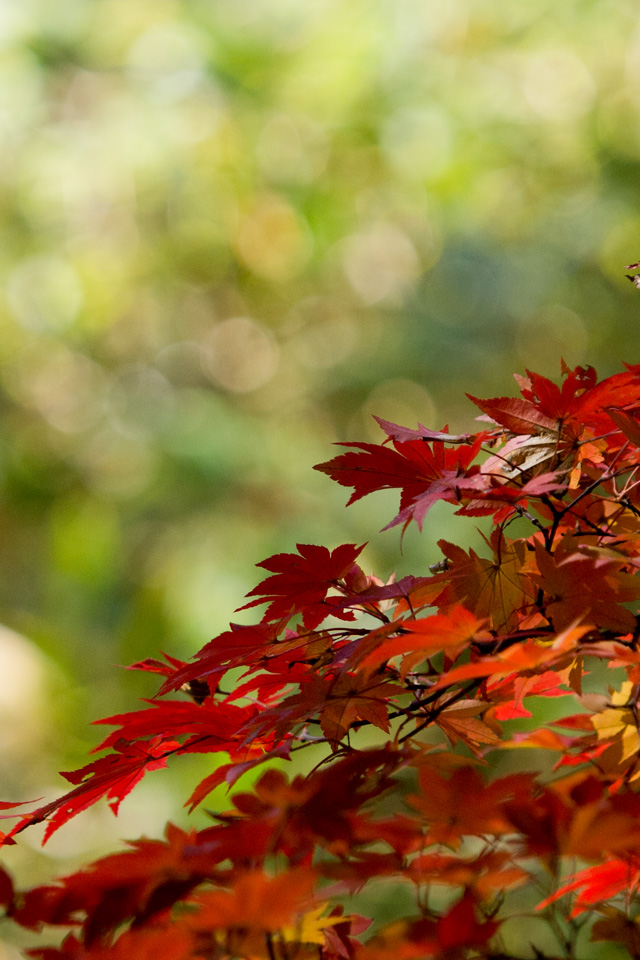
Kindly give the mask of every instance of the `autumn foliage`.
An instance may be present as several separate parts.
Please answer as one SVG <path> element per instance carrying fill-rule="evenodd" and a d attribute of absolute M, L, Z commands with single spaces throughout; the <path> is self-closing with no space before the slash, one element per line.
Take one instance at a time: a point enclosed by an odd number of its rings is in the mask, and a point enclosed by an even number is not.
<path fill-rule="evenodd" d="M 114 811 L 144 775 L 187 753 L 211 754 L 211 771 L 186 801 L 193 811 L 222 783 L 231 788 L 229 809 L 209 813 L 209 826 L 187 831 L 168 824 L 165 840 L 142 839 L 50 885 L 17 892 L 7 871 L 0 872 L 0 900 L 9 919 L 30 930 L 63 927 L 60 946 L 29 949 L 32 958 L 102 960 L 224 960 L 460 960 L 464 958 L 640 956 L 640 742 L 638 708 L 640 667 L 640 364 L 598 382 L 594 369 L 564 367 L 561 386 L 533 373 L 518 378 L 519 398 L 471 399 L 481 411 L 482 430 L 459 435 L 380 422 L 382 443 L 352 443 L 317 469 L 352 491 L 349 503 L 382 489 L 399 489 L 399 510 L 386 527 L 416 525 L 428 535 L 430 507 L 443 500 L 462 516 L 490 518 L 491 530 L 480 552 L 440 540 L 441 562 L 414 575 L 384 583 L 359 565 L 363 545 L 303 545 L 258 564 L 266 573 L 240 610 L 264 609 L 259 623 L 231 626 L 185 663 L 170 656 L 138 662 L 132 668 L 160 675 L 160 690 L 140 708 L 96 722 L 113 728 L 97 749 L 101 755 L 80 770 L 63 774 L 71 788 L 66 794 L 16 818 L 3 840 L 11 844 L 29 826 L 46 820 L 45 839 L 103 797 Z M 384 923 L 376 912 L 371 903 L 386 903 Z M 251 770 L 251 788 L 237 784 Z"/>

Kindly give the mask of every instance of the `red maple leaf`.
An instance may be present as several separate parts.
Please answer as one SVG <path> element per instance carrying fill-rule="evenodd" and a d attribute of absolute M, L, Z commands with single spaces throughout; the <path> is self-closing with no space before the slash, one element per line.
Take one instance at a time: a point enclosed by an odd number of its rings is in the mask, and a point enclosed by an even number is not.
<path fill-rule="evenodd" d="M 298 554 L 277 554 L 257 564 L 273 573 L 249 592 L 248 596 L 259 596 L 239 609 L 243 610 L 265 602 L 270 603 L 262 619 L 266 621 L 281 620 L 302 611 L 304 628 L 313 629 L 331 614 L 345 620 L 353 620 L 353 614 L 327 599 L 328 592 L 333 588 L 340 588 L 344 579 L 351 570 L 365 545 L 359 547 L 354 544 L 344 544 L 330 551 L 325 547 L 308 544 L 297 544 Z"/>
<path fill-rule="evenodd" d="M 420 529 L 427 511 L 439 500 L 459 504 L 464 496 L 470 497 L 486 488 L 490 481 L 480 473 L 479 465 L 471 466 L 486 435 L 478 434 L 470 445 L 450 448 L 442 441 L 434 441 L 430 444 L 422 440 L 394 441 L 393 448 L 367 443 L 340 443 L 355 449 L 313 468 L 326 474 L 343 486 L 354 487 L 348 505 L 377 490 L 399 488 L 401 492 L 400 512 L 384 529 L 406 522 L 413 518 Z"/>
<path fill-rule="evenodd" d="M 61 774 L 71 783 L 78 785 L 74 790 L 24 816 L 7 836 L 12 837 L 32 824 L 48 820 L 43 843 L 66 822 L 104 797 L 108 798 L 111 809 L 116 813 L 122 800 L 144 776 L 146 772 L 166 766 L 167 758 L 181 746 L 179 742 L 158 736 L 147 742 L 135 743 L 119 740 L 113 745 L 117 752 L 101 758 L 78 770 Z"/>

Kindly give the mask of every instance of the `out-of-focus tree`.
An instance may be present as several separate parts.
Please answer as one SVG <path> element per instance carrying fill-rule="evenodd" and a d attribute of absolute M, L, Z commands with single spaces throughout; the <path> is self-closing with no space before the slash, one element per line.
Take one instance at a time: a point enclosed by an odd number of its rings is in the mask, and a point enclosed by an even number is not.
<path fill-rule="evenodd" d="M 4 297 L 0 305 L 0 486 L 0 621 L 34 642 L 34 669 L 48 676 L 49 694 L 24 692 L 24 701 L 47 706 L 46 738 L 34 738 L 26 771 L 0 758 L 4 782 L 21 794 L 46 790 L 54 771 L 85 756 L 84 722 L 125 701 L 121 690 L 146 692 L 135 676 L 110 669 L 163 647 L 187 657 L 228 621 L 236 600 L 253 582 L 252 563 L 295 541 L 363 540 L 374 523 L 367 505 L 357 505 L 345 519 L 340 496 L 308 472 L 332 440 L 379 435 L 370 413 L 440 428 L 444 409 L 453 427 L 464 425 L 460 384 L 476 395 L 508 390 L 506 371 L 527 365 L 555 377 L 558 353 L 570 364 L 594 362 L 603 375 L 618 367 L 636 321 L 639 302 L 621 267 L 639 255 L 640 125 L 640 18 L 632 0 L 515 4 L 505 0 L 298 2 L 291 0 L 82 0 L 5 2 L 0 7 L 0 222 Z M 384 535 L 368 547 L 378 568 L 391 561 Z M 413 567 L 429 559 L 409 536 L 404 547 Z M 447 520 L 435 515 L 433 544 Z M 0 663 L 13 663 L 3 643 Z"/>

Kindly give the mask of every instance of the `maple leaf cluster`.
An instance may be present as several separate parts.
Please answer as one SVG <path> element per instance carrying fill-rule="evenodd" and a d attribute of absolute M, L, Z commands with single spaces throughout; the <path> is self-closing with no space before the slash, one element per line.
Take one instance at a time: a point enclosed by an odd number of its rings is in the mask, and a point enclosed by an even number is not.
<path fill-rule="evenodd" d="M 349 503 L 382 489 L 399 489 L 399 510 L 386 526 L 425 525 L 430 507 L 443 500 L 459 515 L 490 517 L 491 531 L 480 554 L 440 540 L 442 560 L 431 569 L 385 583 L 360 566 L 363 545 L 303 545 L 258 564 L 267 572 L 241 611 L 265 605 L 259 623 L 233 624 L 186 662 L 167 656 L 132 665 L 162 678 L 159 692 L 135 710 L 96 721 L 113 729 L 95 750 L 103 755 L 65 777 L 72 789 L 25 814 L 2 805 L 17 821 L 2 837 L 9 845 L 32 824 L 46 822 L 45 838 L 104 797 L 114 810 L 146 774 L 187 753 L 211 754 L 211 770 L 185 803 L 193 811 L 221 784 L 231 789 L 229 810 L 208 815 L 208 827 L 186 831 L 168 824 L 164 840 L 142 839 L 53 883 L 21 892 L 0 867 L 0 898 L 6 917 L 27 930 L 62 927 L 60 946 L 30 948 L 27 955 L 42 960 L 146 960 L 156 954 L 167 960 L 423 960 L 485 960 L 531 956 L 575 958 L 601 941 L 626 956 L 640 957 L 640 939 L 640 364 L 598 382 L 594 369 L 564 366 L 561 386 L 533 373 L 518 378 L 519 398 L 470 399 L 481 409 L 482 430 L 464 435 L 378 422 L 385 436 L 381 444 L 357 443 L 316 468 L 352 491 Z M 361 913 L 368 889 L 383 889 L 390 904 L 402 889 L 402 908 L 390 923 Z M 304 752 L 312 771 L 302 775 L 296 758 Z M 247 772 L 252 788 L 235 787 Z"/>

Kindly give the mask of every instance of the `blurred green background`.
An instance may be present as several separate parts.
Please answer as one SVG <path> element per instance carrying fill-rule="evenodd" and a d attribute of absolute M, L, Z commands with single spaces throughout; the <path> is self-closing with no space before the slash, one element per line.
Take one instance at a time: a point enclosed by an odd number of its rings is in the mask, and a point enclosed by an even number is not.
<path fill-rule="evenodd" d="M 55 794 L 65 786 L 55 771 L 81 765 L 102 731 L 89 720 L 130 708 L 156 689 L 152 679 L 116 667 L 164 650 L 186 658 L 225 626 L 258 576 L 254 563 L 297 542 L 369 542 L 364 564 L 381 575 L 424 571 L 439 555 L 434 541 L 444 534 L 466 545 L 475 527 L 436 510 L 422 537 L 410 532 L 400 556 L 398 532 L 376 533 L 391 518 L 395 495 L 343 509 L 347 493 L 310 468 L 332 455 L 331 442 L 382 438 L 371 413 L 409 425 L 470 427 L 475 410 L 463 395 L 493 396 L 514 391 L 511 373 L 529 368 L 557 378 L 560 356 L 610 374 L 637 357 L 638 293 L 624 277 L 624 264 L 640 257 L 640 16 L 633 0 L 445 0 L 60 0 L 4 0 L 0 5 L 0 226 L 2 294 L 0 298 L 0 565 L 0 777 L 2 799 Z M 168 773 L 140 787 L 115 821 L 106 808 L 85 814 L 38 855 L 28 837 L 7 859 L 35 879 L 122 837 L 159 831 L 168 815 L 177 818 L 194 781 Z"/>

